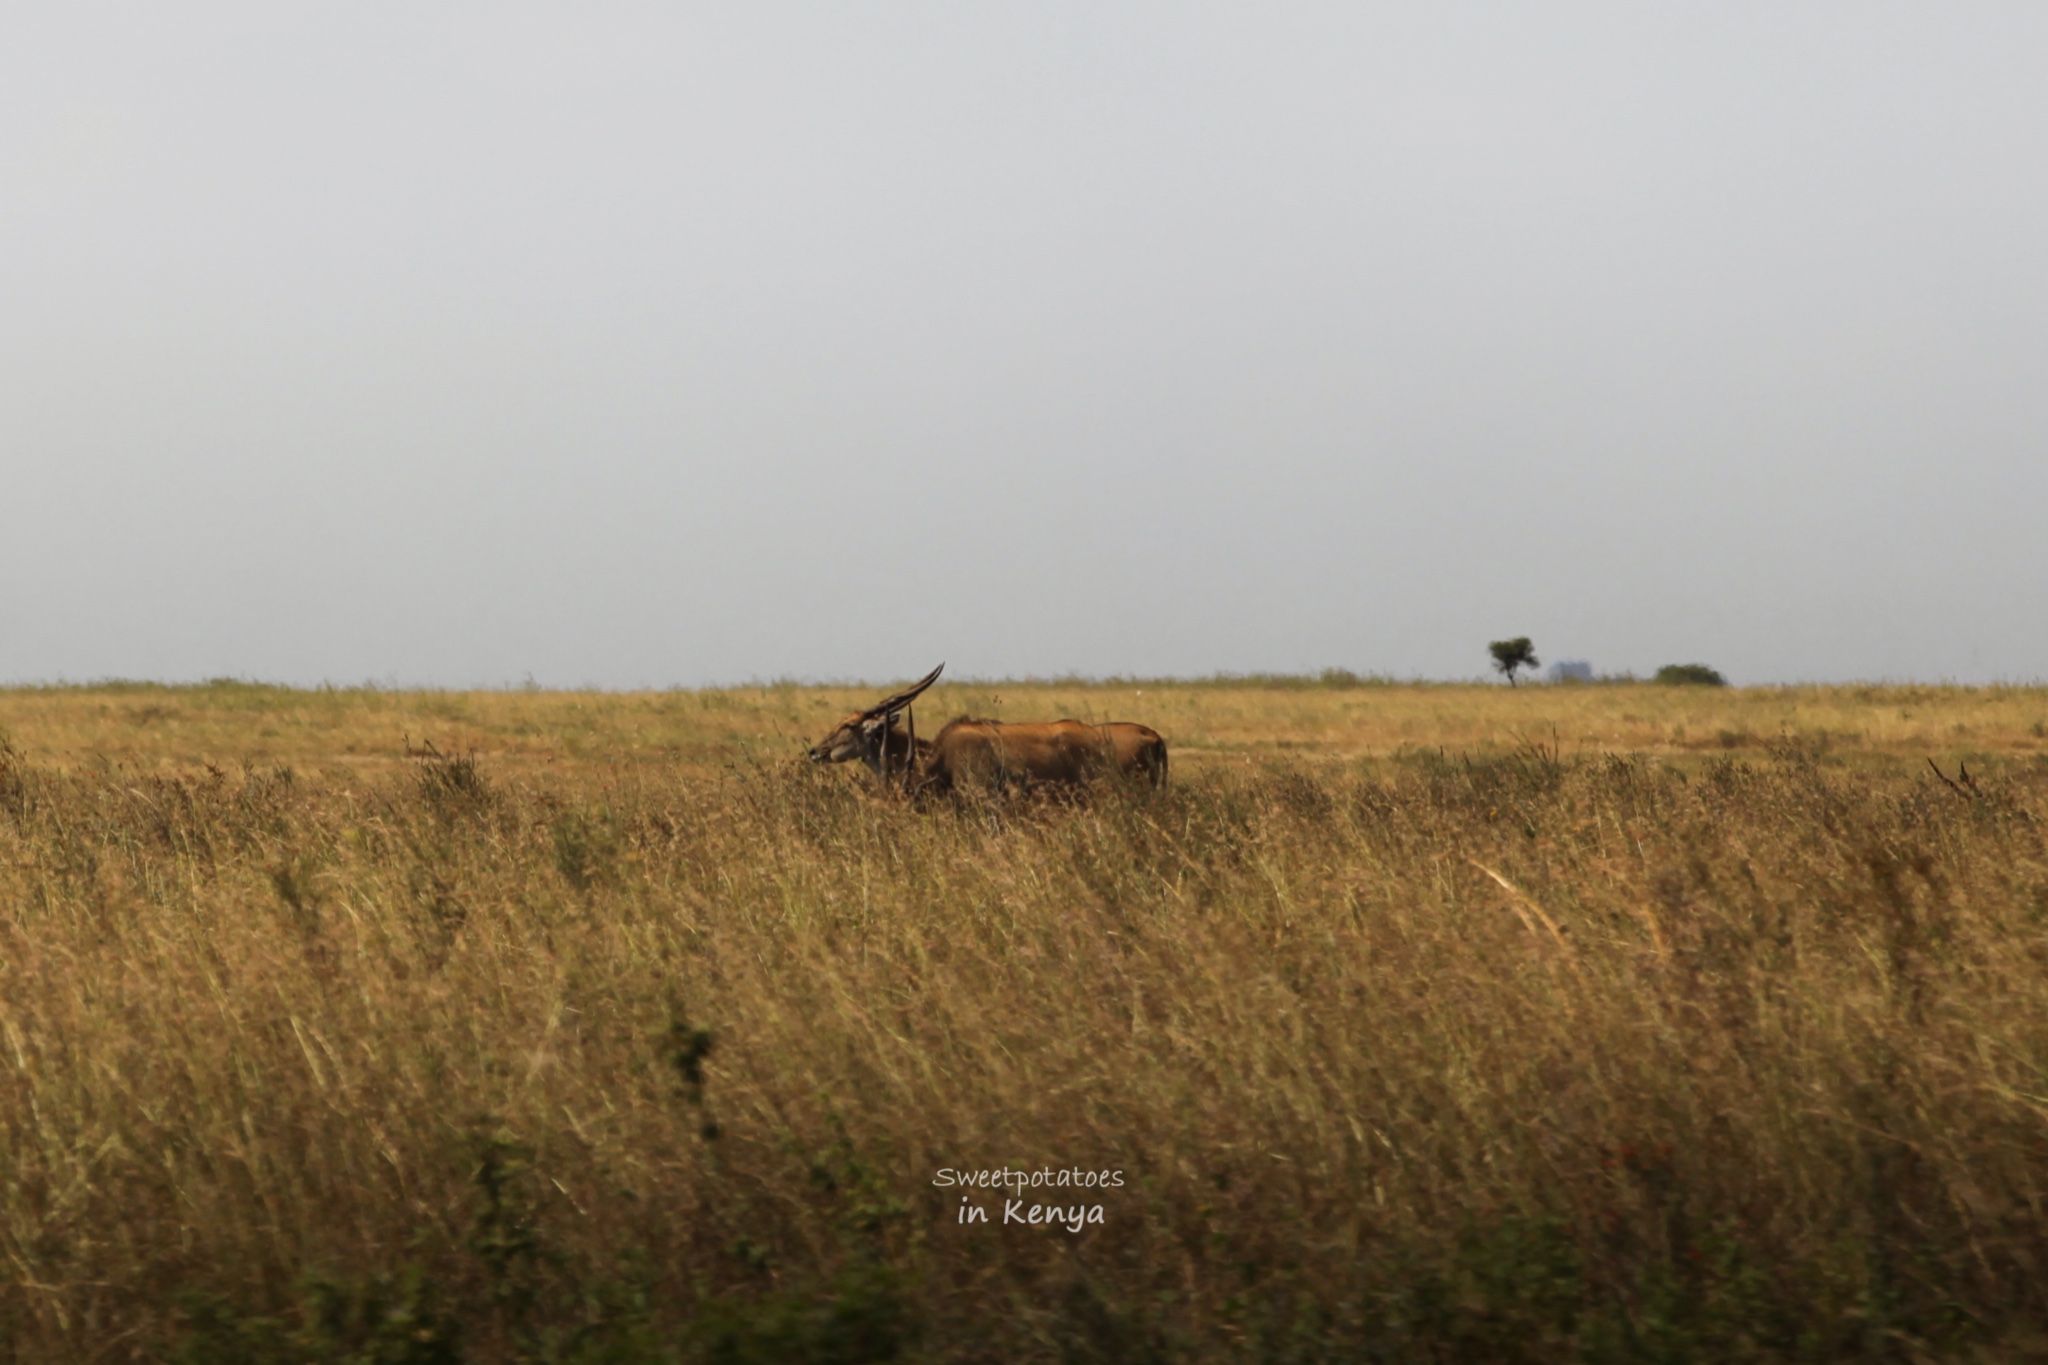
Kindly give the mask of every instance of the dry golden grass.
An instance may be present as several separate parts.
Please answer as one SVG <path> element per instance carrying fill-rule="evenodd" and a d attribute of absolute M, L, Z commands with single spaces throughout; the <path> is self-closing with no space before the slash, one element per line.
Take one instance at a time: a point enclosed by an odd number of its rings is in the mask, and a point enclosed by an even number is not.
<path fill-rule="evenodd" d="M 795 754 L 868 693 L 786 687 L 654 695 L 306 693 L 244 687 L 51 689 L 0 695 L 0 1252 L 0 1360 L 1656 1359 L 2029 1358 L 2048 1310 L 2048 767 L 2036 758 L 2048 697 L 2033 690 L 1105 686 L 954 687 L 927 709 L 1147 720 L 1175 746 L 1166 793 L 912 809 Z M 1120 1170 L 1096 1226 L 1045 1228 L 958 1220 L 938 1170 L 1007 1167 Z M 1944 785 L 1923 764 L 1968 757 L 1976 785 Z"/>
<path fill-rule="evenodd" d="M 941 682 L 918 708 L 928 727 L 962 712 L 1011 719 L 1141 719 L 1166 733 L 1181 767 L 1288 752 L 1310 763 L 1386 757 L 1424 748 L 1483 754 L 1543 743 L 1569 756 L 1606 753 L 1756 757 L 1787 737 L 1855 759 L 2048 755 L 2048 692 L 2042 689 L 1868 686 L 1733 689 L 1639 685 L 1510 688 L 1460 685 L 1266 686 L 1142 682 L 1088 685 Z M 771 686 L 651 693 L 307 691 L 227 683 L 185 689 L 146 685 L 0 690 L 0 728 L 31 763 L 69 768 L 110 761 L 147 771 L 254 762 L 330 772 L 387 772 L 404 763 L 407 741 L 476 754 L 498 772 L 643 763 L 708 770 L 739 760 L 777 762 L 819 737 L 839 716 L 874 701 L 880 689 Z"/>

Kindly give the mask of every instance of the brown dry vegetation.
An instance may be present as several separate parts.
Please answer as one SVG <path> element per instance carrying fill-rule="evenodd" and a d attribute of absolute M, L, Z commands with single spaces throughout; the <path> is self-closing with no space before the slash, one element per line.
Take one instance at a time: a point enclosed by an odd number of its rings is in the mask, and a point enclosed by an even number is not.
<path fill-rule="evenodd" d="M 790 688 L 638 695 L 297 692 L 250 687 L 41 689 L 0 696 L 0 1358 L 28 1360 L 1620 1360 L 2036 1358 L 2048 1301 L 2048 765 L 2039 760 L 2048 694 L 2027 690 L 1166 686 L 958 686 L 929 711 L 1146 720 L 1174 743 L 1174 784 L 1159 796 L 1106 792 L 1086 804 L 906 807 L 794 755 L 869 692 Z M 1025 1201 L 1102 1204 L 1101 1226 L 1043 1228 L 956 1222 L 961 1192 L 931 1184 L 941 1167 L 1121 1170 L 1122 1188 Z M 1969 758 L 1974 786 L 1938 782 L 1926 757 Z"/>

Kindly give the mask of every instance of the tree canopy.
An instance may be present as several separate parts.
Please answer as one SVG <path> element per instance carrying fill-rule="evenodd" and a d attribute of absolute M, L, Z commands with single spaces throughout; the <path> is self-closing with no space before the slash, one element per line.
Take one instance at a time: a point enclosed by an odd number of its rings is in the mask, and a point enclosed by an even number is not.
<path fill-rule="evenodd" d="M 1518 670 L 1525 668 L 1534 670 L 1540 663 L 1529 637 L 1516 637 L 1512 639 L 1491 642 L 1489 648 L 1495 670 L 1505 675 L 1511 686 L 1515 685 L 1515 676 Z"/>

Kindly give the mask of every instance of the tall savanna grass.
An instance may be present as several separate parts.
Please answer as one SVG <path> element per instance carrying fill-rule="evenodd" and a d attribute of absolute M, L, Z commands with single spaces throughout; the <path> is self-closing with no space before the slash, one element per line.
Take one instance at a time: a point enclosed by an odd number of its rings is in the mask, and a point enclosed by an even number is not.
<path fill-rule="evenodd" d="M 0 1358 L 24 1360 L 1628 1360 L 2025 1358 L 2048 1311 L 2048 768 L 2025 756 L 1978 762 L 1968 783 L 1789 735 L 1676 761 L 1524 741 L 1331 763 L 1273 748 L 1183 766 L 1166 792 L 914 806 L 744 744 L 718 762 L 495 762 L 448 743 L 376 767 L 59 761 L 20 732 L 0 766 Z M 941 1171 L 1120 1171 L 1117 1187 L 961 1191 Z M 1099 1223 L 1004 1224 L 1008 1202 L 1102 1208 Z"/>

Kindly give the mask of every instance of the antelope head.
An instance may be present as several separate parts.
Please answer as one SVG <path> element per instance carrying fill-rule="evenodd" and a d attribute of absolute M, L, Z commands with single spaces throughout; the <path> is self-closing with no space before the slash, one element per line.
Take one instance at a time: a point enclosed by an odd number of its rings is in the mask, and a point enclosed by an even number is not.
<path fill-rule="evenodd" d="M 937 680 L 944 667 L 943 663 L 919 682 L 866 710 L 849 715 L 826 737 L 808 751 L 811 761 L 821 763 L 840 763 L 857 757 L 867 766 L 879 772 L 891 731 L 898 716 Z"/>

